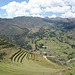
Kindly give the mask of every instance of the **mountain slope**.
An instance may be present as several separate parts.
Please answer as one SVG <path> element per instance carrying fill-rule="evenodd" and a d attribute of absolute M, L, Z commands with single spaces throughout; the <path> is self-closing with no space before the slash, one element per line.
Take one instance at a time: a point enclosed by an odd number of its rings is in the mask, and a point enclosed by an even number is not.
<path fill-rule="evenodd" d="M 75 18 L 64 18 L 66 19 L 60 18 L 51 18 L 53 19 L 47 18 L 29 17 L 15 17 L 17 18 L 9 19 L 0 19 L 0 38 L 5 39 L 6 39 L 15 44 L 20 46 L 20 47 L 18 47 L 6 41 L 0 42 L 0 68 L 1 75 L 5 75 L 3 74 L 10 75 L 19 75 L 23 74 L 30 75 L 36 75 L 53 74 L 61 73 L 65 75 L 74 74 L 75 66 L 75 60 L 73 60 L 75 57 Z M 63 73 L 63 72 L 60 71 L 64 68 L 65 69 L 66 69 L 65 67 L 61 67 L 58 65 L 56 65 L 59 64 L 61 64 L 70 67 L 68 66 L 72 67 L 70 69 L 69 67 L 67 71 Z M 49 60 L 53 61 L 51 62 L 46 61 L 43 57 L 40 56 L 41 55 L 46 55 Z M 41 54 L 38 56 L 37 54 L 34 53 L 38 52 Z M 56 64 L 53 64 L 55 63 L 51 63 L 53 62 L 58 63 Z M 27 49 L 25 50 L 23 49 Z M 10 65 L 9 63 L 10 61 Z M 4 69 L 5 68 L 7 69 Z"/>
<path fill-rule="evenodd" d="M 36 55 L 34 60 L 34 53 L 32 53 L 19 47 L 17 47 L 17 46 L 12 44 L 5 40 L 1 40 L 3 41 L 0 41 L 0 74 L 3 75 L 24 75 L 22 74 L 29 75 L 42 75 L 47 74 L 51 75 L 53 73 L 60 72 L 61 71 L 62 73 L 62 69 L 65 68 L 65 69 L 67 68 L 58 65 L 51 62 L 46 61 L 44 58 L 39 55 L 35 54 Z M 17 61 L 18 59 L 21 60 L 23 58 L 22 63 L 21 61 L 21 63 Z M 22 52 L 28 52 L 26 54 Z M 12 57 L 13 55 L 13 59 L 11 62 Z M 25 55 L 24 59 L 23 57 L 24 55 Z M 33 55 L 30 55 L 31 53 Z M 6 54 L 1 54 L 4 53 Z M 30 56 L 30 59 L 29 57 Z"/>
<path fill-rule="evenodd" d="M 59 32 L 61 31 L 62 34 L 64 34 L 68 32 L 67 36 L 72 37 L 70 38 L 75 38 L 75 18 L 63 18 L 65 19 L 61 18 L 55 18 L 49 19 L 51 18 L 46 18 L 32 17 L 15 17 L 17 18 L 9 19 L 0 19 L 0 34 L 3 35 L 7 36 L 9 40 L 13 42 L 18 44 L 19 40 L 21 42 L 25 41 L 24 42 L 28 39 L 25 38 L 28 38 L 29 35 L 37 32 L 41 32 L 42 30 L 42 32 L 48 29 L 50 30 L 57 31 L 58 31 L 58 34 L 61 34 Z M 13 40 L 15 41 L 12 41 Z"/>
<path fill-rule="evenodd" d="M 3 38 L 4 38 L 10 41 L 11 42 L 16 44 L 28 50 L 36 50 L 44 52 L 45 51 L 50 51 L 53 53 L 49 55 L 53 55 L 59 57 L 61 55 L 62 55 L 61 57 L 63 61 L 67 61 L 71 58 L 71 59 L 74 58 L 75 50 L 74 51 L 75 47 L 75 18 L 53 18 L 49 19 L 51 18 L 47 18 L 31 17 L 15 17 L 17 18 L 9 19 L 0 19 L 0 37 Z M 49 48 L 45 49 L 42 47 L 45 46 Z M 71 55 L 73 51 L 73 55 L 71 56 L 70 53 Z"/>

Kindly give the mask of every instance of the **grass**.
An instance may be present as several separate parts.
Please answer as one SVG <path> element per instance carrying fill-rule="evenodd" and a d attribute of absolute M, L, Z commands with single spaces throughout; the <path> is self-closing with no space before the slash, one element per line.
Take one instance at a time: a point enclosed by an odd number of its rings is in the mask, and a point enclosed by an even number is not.
<path fill-rule="evenodd" d="M 40 48 L 38 47 L 39 50 L 39 51 L 43 51 L 41 52 L 46 51 L 52 51 L 54 54 L 54 56 L 58 56 L 61 55 L 65 56 L 66 61 L 67 59 L 67 57 L 69 53 L 74 52 L 75 52 L 74 49 L 72 49 L 70 45 L 64 42 L 60 42 L 56 37 L 48 38 L 44 37 L 44 38 L 38 41 L 37 40 L 37 45 L 40 46 L 38 45 L 42 43 L 43 44 L 45 45 L 43 46 L 47 46 L 47 49 Z M 70 42 L 74 43 L 72 42 L 75 42 L 71 40 Z M 66 52 L 68 54 L 63 53 Z M 68 40 L 68 39 L 67 38 L 67 40 Z"/>
<path fill-rule="evenodd" d="M 58 65 L 50 61 L 50 62 L 46 60 L 46 59 L 39 55 L 35 54 L 23 49 L 22 48 L 20 52 L 20 47 L 14 46 L 15 47 L 3 48 L 3 45 L 1 45 L 0 48 L 0 52 L 5 52 L 8 54 L 2 58 L 5 58 L 2 60 L 0 60 L 1 61 L 0 64 L 0 75 L 55 75 L 57 73 L 62 72 L 62 69 L 68 69 L 66 67 Z M 12 57 L 11 58 L 11 59 L 8 58 Z M 12 62 L 11 60 L 12 58 Z M 68 75 L 67 73 L 66 75 Z"/>
<path fill-rule="evenodd" d="M 43 59 L 45 61 L 43 62 L 37 61 L 29 60 L 25 58 L 26 59 L 24 59 L 22 64 L 20 63 L 15 63 L 17 62 L 13 63 L 12 62 L 10 63 L 6 63 L 8 62 L 3 63 L 5 62 L 0 62 L 0 74 L 3 75 L 54 75 L 58 73 L 63 73 L 63 75 L 70 75 L 70 74 L 72 71 L 74 75 L 75 72 L 74 71 L 74 68 L 71 72 L 71 70 L 66 72 L 62 72 L 62 69 L 64 69 L 55 64 L 51 62 L 51 63 L 48 62 Z M 53 67 L 53 65 L 54 65 L 54 66 Z M 57 68 L 56 69 L 56 67 L 57 67 Z"/>
<path fill-rule="evenodd" d="M 49 73 L 51 73 L 59 71 L 60 70 L 48 68 L 33 62 L 34 61 L 25 59 L 24 61 L 26 62 L 22 64 L 18 63 L 7 63 L 1 62 L 0 65 L 0 74 L 5 75 L 36 75 L 34 74 L 38 75 L 41 75 Z"/>

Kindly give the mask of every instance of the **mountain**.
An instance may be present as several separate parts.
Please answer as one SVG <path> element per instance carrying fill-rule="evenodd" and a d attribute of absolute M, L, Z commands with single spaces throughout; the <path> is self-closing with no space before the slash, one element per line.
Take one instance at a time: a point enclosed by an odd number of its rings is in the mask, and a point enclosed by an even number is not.
<path fill-rule="evenodd" d="M 33 74 L 31 75 L 43 75 L 43 71 L 45 75 L 46 74 L 57 74 L 57 70 L 56 70 L 58 67 L 58 75 L 60 72 L 60 70 L 65 68 L 66 70 L 64 71 L 67 71 L 61 74 L 66 75 L 73 75 L 75 72 L 74 73 L 75 67 L 75 18 L 51 18 L 45 17 L 47 18 L 31 17 L 16 17 L 12 19 L 5 19 L 1 18 L 0 21 L 0 39 L 7 39 L 3 41 L 0 41 L 0 67 L 4 67 L 2 68 L 0 68 L 0 74 L 2 75 L 6 74 L 7 75 L 13 74 L 11 75 L 19 75 L 24 74 L 29 75 Z M 60 65 L 67 66 L 61 68 Z M 7 67 L 8 69 L 8 71 L 3 69 Z M 44 58 L 42 57 L 39 56 L 44 56 Z M 16 61 L 17 62 L 19 63 L 17 65 Z M 16 67 L 16 71 L 15 73 L 15 69 Z M 11 73 L 10 71 L 9 69 L 11 69 Z M 11 43 L 7 42 L 10 41 Z M 31 58 L 31 60 L 28 59 Z M 24 58 L 25 60 L 22 59 Z M 49 62 L 50 59 L 50 64 Z M 26 57 L 27 55 L 27 59 Z M 34 59 L 35 57 L 35 61 Z M 14 61 L 15 63 L 13 63 Z M 6 41 L 7 40 L 9 41 Z M 19 46 L 21 47 L 18 47 Z M 37 53 L 39 54 L 36 54 Z M 19 64 L 20 63 L 22 64 Z M 32 66 L 33 65 L 35 66 Z M 49 72 L 50 71 L 52 72 Z"/>
<path fill-rule="evenodd" d="M 59 61 L 61 57 L 62 61 L 61 62 L 65 63 L 65 61 L 67 62 L 69 60 L 75 58 L 75 49 L 74 51 L 75 47 L 75 18 L 47 18 L 31 17 L 16 17 L 12 19 L 0 19 L 0 38 L 2 38 L 6 39 L 15 44 L 25 49 L 33 51 L 49 52 L 48 56 L 49 55 L 57 56 L 56 57 Z M 71 64 L 72 66 L 74 65 L 72 64 Z"/>
<path fill-rule="evenodd" d="M 3 75 L 42 75 L 46 74 L 53 75 L 61 73 L 61 74 L 65 75 L 74 74 L 75 73 L 74 70 L 75 70 L 73 67 L 71 71 L 70 68 L 56 64 L 44 58 L 40 55 L 36 54 L 33 52 L 28 51 L 11 43 L 6 40 L 2 39 L 0 39 L 0 74 Z"/>
<path fill-rule="evenodd" d="M 65 33 L 70 32 L 66 35 L 70 38 L 71 38 L 75 39 L 75 18 L 46 18 L 32 17 L 16 17 L 12 19 L 0 19 L 0 34 L 4 36 L 8 37 L 9 40 L 15 43 L 16 41 L 20 41 L 21 39 L 22 43 L 24 40 L 24 43 L 27 39 L 25 38 L 29 38 L 27 36 L 31 35 L 29 34 L 34 34 L 41 31 L 43 32 L 45 30 L 49 29 L 53 29 L 55 31 L 62 31 L 60 32 Z"/>

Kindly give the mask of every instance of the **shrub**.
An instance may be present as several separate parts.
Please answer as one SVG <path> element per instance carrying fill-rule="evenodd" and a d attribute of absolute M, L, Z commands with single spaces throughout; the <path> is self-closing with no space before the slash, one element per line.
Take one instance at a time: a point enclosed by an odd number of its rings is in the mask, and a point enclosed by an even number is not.
<path fill-rule="evenodd" d="M 47 57 L 47 59 L 49 59 L 51 61 L 60 65 L 62 65 L 60 61 L 54 57 Z"/>
<path fill-rule="evenodd" d="M 6 41 L 0 41 L 0 45 L 5 45 L 9 43 L 5 40 Z"/>
<path fill-rule="evenodd" d="M 26 48 L 28 50 L 32 50 L 32 46 L 31 45 L 27 45 Z"/>
<path fill-rule="evenodd" d="M 7 53 L 4 52 L 0 53 L 0 59 L 3 59 L 3 56 L 7 55 L 5 54 Z"/>
<path fill-rule="evenodd" d="M 7 44 L 7 45 L 2 48 L 5 48 L 14 47 L 14 45 L 12 44 Z"/>
<path fill-rule="evenodd" d="M 63 65 L 67 66 L 67 63 L 63 63 Z"/>

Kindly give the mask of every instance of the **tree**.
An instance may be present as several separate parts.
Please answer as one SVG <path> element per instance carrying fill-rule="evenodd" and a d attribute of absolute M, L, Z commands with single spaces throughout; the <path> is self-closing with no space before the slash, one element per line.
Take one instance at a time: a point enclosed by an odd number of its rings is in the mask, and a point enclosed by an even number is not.
<path fill-rule="evenodd" d="M 42 48 L 44 45 L 45 44 L 40 44 L 39 48 Z"/>
<path fill-rule="evenodd" d="M 27 45 L 26 48 L 28 50 L 32 50 L 32 46 L 31 45 Z"/>

